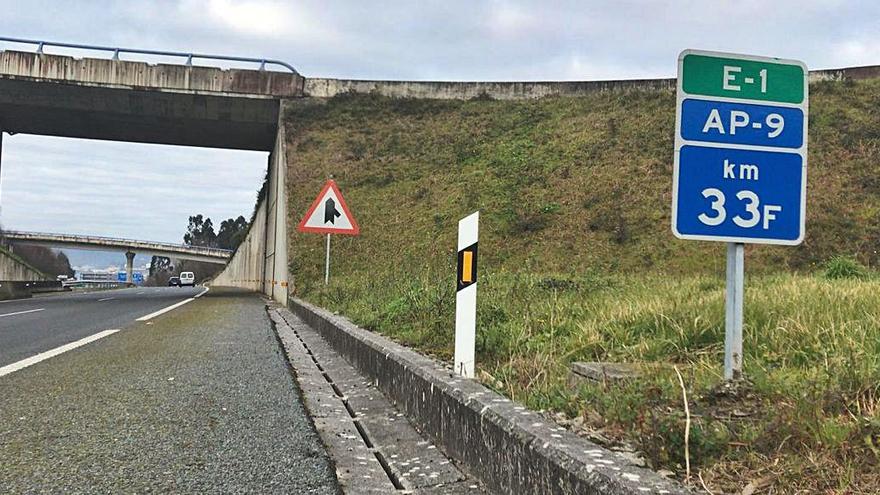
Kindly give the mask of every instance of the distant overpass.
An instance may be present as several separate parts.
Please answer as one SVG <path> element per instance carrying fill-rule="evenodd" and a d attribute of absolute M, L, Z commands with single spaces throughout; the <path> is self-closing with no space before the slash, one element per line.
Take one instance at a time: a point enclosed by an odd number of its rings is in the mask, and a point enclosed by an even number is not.
<path fill-rule="evenodd" d="M 68 248 L 88 250 L 117 251 L 125 253 L 127 258 L 126 269 L 128 282 L 133 282 L 133 262 L 135 254 L 142 254 L 169 257 L 178 259 L 220 264 L 226 264 L 232 255 L 232 250 L 149 241 L 93 236 L 4 230 L 1 235 L 5 239 L 23 244 L 36 245 L 54 248 Z"/>
<path fill-rule="evenodd" d="M 4 230 L 1 234 L 3 238 L 23 244 L 38 245 L 55 248 L 68 248 L 90 250 L 130 252 L 204 262 L 220 264 L 226 264 L 231 255 L 232 251 L 224 249 L 149 241 L 82 235 L 16 231 Z"/>

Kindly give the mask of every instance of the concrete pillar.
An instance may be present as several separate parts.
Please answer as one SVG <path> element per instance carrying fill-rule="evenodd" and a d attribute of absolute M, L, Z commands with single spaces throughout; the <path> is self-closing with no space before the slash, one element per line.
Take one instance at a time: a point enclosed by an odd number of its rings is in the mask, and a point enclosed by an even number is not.
<path fill-rule="evenodd" d="M 133 269 L 133 264 L 135 256 L 134 252 L 128 251 L 130 252 L 126 252 L 126 282 L 129 286 L 134 284 Z"/>

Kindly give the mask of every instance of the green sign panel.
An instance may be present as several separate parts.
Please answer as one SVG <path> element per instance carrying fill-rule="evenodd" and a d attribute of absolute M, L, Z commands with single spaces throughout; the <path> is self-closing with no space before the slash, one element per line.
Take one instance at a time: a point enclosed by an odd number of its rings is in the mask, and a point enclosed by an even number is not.
<path fill-rule="evenodd" d="M 698 95 L 800 104 L 804 102 L 805 90 L 805 69 L 802 65 L 756 60 L 727 58 L 700 54 L 689 53 L 684 56 L 682 67 L 682 88 L 686 93 Z"/>

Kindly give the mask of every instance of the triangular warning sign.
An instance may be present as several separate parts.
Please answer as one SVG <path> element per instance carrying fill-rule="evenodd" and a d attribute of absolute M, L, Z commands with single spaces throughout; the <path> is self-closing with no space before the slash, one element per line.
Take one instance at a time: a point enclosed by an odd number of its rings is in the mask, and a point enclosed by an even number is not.
<path fill-rule="evenodd" d="M 319 233 L 323 234 L 327 233 L 355 235 L 359 235 L 359 227 L 347 206 L 335 182 L 331 178 L 324 186 L 298 226 L 299 232 Z"/>

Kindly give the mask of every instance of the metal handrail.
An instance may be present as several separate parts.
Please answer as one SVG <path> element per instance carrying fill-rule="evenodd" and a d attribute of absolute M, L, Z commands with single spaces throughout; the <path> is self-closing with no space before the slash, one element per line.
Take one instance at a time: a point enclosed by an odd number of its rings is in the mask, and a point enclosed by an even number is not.
<path fill-rule="evenodd" d="M 21 231 L 11 230 L 1 230 L 0 237 L 5 237 L 11 240 L 25 241 L 29 238 L 38 237 L 76 238 L 85 240 L 89 240 L 113 242 L 120 244 L 139 243 L 159 245 L 168 248 L 179 248 L 186 249 L 205 254 L 231 254 L 232 250 L 221 248 L 172 243 L 156 241 L 149 241 L 91 235 L 69 234 L 64 234 L 44 232 Z"/>
<path fill-rule="evenodd" d="M 187 52 L 177 52 L 113 47 L 46 41 L 7 37 L 0 37 L 0 42 L 6 42 L 37 45 L 36 53 L 42 54 L 44 48 L 49 46 L 67 48 L 112 52 L 114 60 L 119 60 L 119 54 L 124 53 L 178 57 L 186 57 L 186 66 L 192 66 L 193 59 L 203 59 L 255 63 L 260 63 L 259 70 L 264 71 L 267 65 L 277 65 L 285 68 L 299 76 L 298 72 L 294 67 L 287 63 L 279 60 L 247 57 L 202 54 Z"/>

